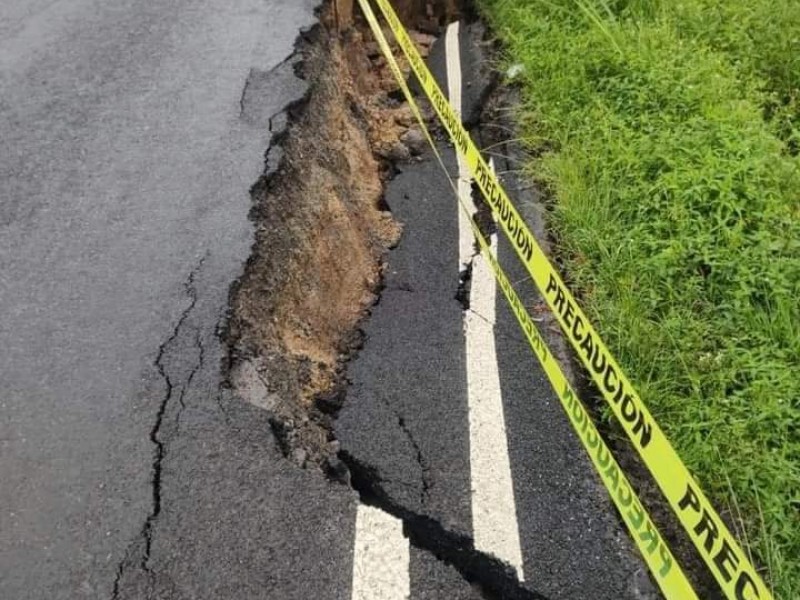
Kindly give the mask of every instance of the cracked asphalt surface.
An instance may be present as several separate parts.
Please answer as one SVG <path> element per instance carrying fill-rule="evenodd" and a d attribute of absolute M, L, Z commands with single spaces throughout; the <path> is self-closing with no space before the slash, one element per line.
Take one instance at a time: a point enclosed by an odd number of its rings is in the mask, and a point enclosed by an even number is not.
<path fill-rule="evenodd" d="M 0 433 L 0 597 L 12 599 L 350 599 L 357 491 L 286 461 L 272 433 L 267 412 L 233 397 L 222 384 L 227 351 L 218 336 L 227 313 L 229 291 L 248 257 L 252 239 L 250 186 L 279 159 L 280 147 L 270 147 L 270 136 L 286 125 L 281 109 L 302 97 L 307 86 L 294 76 L 293 43 L 300 29 L 314 24 L 315 1 L 245 0 L 157 0 L 147 3 L 89 0 L 15 0 L 0 7 L 0 336 L 2 385 Z M 471 535 L 469 457 L 462 305 L 458 298 L 456 205 L 434 161 L 406 164 L 387 190 L 387 202 L 406 227 L 400 246 L 390 254 L 384 293 L 365 327 L 366 345 L 347 373 L 351 386 L 335 429 L 360 497 L 405 518 L 411 545 L 409 576 L 414 600 L 484 598 L 475 581 L 504 598 L 643 598 L 634 589 L 637 568 L 604 498 L 506 307 L 499 301 L 497 342 L 527 583 L 521 587 L 500 562 L 473 550 Z M 465 93 L 465 114 L 476 115 L 483 96 L 477 84 Z M 467 72 L 476 73 L 473 42 L 464 38 Z M 440 47 L 432 57 L 436 74 L 445 73 Z M 455 168 L 451 149 L 441 146 L 451 169 Z M 500 255 L 505 265 L 512 252 L 501 243 Z"/>
<path fill-rule="evenodd" d="M 401 166 L 402 172 L 388 186 L 386 199 L 395 216 L 404 224 L 403 240 L 390 254 L 382 297 L 365 326 L 366 344 L 348 370 L 349 387 L 345 404 L 336 423 L 336 434 L 354 477 L 354 484 L 379 506 L 412 524 L 431 549 L 459 563 L 465 576 L 476 574 L 503 598 L 532 598 L 614 600 L 643 598 L 638 589 L 641 570 L 584 453 L 498 288 L 495 336 L 526 580 L 522 587 L 487 555 L 473 551 L 469 443 L 462 303 L 455 299 L 459 288 L 457 204 L 434 159 L 423 162 Z M 525 281 L 524 269 L 503 239 L 498 254 L 512 281 Z M 453 149 L 444 145 L 439 149 L 452 172 L 456 169 Z M 539 298 L 522 287 L 518 290 L 529 306 Z"/>
<path fill-rule="evenodd" d="M 654 593 L 643 566 L 612 509 L 605 492 L 503 296 L 498 288 L 495 340 L 525 576 L 522 585 L 472 546 L 468 407 L 463 315 L 468 303 L 459 284 L 457 202 L 436 161 L 428 154 L 423 162 L 400 165 L 401 173 L 389 183 L 385 199 L 395 217 L 405 226 L 401 244 L 390 253 L 382 298 L 364 327 L 365 346 L 350 366 L 347 400 L 336 424 L 336 433 L 358 489 L 365 488 L 374 503 L 424 530 L 431 521 L 440 526 L 428 538 L 438 538 L 444 556 L 460 562 L 465 577 L 476 572 L 503 598 L 531 598 L 612 600 L 652 598 Z M 542 217 L 534 197 L 516 180 L 518 148 L 497 141 L 497 131 L 508 130 L 509 123 L 477 123 L 488 77 L 480 78 L 480 28 L 467 28 L 459 40 L 466 76 L 463 112 L 483 146 L 492 146 L 498 175 L 530 224 L 544 239 Z M 527 307 L 541 301 L 509 243 L 500 235 L 497 256 Z M 441 89 L 447 89 L 445 56 L 441 37 L 428 58 Z M 440 143 L 439 150 L 451 177 L 457 177 L 456 157 L 450 144 Z"/>
<path fill-rule="evenodd" d="M 264 121 L 303 93 L 303 86 L 283 73 L 265 86 L 264 77 L 291 55 L 298 29 L 314 24 L 314 1 L 242 0 L 157 0 L 145 3 L 99 0 L 14 1 L 0 5 L 0 309 L 1 445 L 0 597 L 9 599 L 108 598 L 345 598 L 348 590 L 354 493 L 289 465 L 276 448 L 264 412 L 220 395 L 220 367 L 225 353 L 215 334 L 227 308 L 228 288 L 241 271 L 252 240 L 249 188 L 262 173 L 269 135 Z"/>

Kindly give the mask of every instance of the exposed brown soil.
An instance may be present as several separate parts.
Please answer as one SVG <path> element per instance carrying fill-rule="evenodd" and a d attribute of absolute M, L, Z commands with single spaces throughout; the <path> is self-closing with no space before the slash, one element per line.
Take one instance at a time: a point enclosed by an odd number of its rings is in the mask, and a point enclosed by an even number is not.
<path fill-rule="evenodd" d="M 231 348 L 230 383 L 236 393 L 272 412 L 274 425 L 286 453 L 298 462 L 325 466 L 335 457 L 336 447 L 330 435 L 330 414 L 338 408 L 340 379 L 345 361 L 360 344 L 358 324 L 376 298 L 381 279 L 384 253 L 398 241 L 401 229 L 382 203 L 383 184 L 392 171 L 390 161 L 409 159 L 412 153 L 399 141 L 414 120 L 408 108 L 396 100 L 398 87 L 373 41 L 358 26 L 337 34 L 330 5 L 322 14 L 322 25 L 301 49 L 303 77 L 311 84 L 303 106 L 290 110 L 290 124 L 280 143 L 285 155 L 276 174 L 262 178 L 254 188 L 252 218 L 257 225 L 253 251 L 244 274 L 232 295 L 228 339 Z M 425 54 L 435 38 L 419 33 L 420 48 Z"/>

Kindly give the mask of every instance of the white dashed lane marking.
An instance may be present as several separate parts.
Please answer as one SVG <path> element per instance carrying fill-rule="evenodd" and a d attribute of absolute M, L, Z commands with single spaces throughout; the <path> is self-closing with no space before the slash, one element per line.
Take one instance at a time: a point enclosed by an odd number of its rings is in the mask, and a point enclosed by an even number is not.
<path fill-rule="evenodd" d="M 407 600 L 410 596 L 410 581 L 409 574 L 410 552 L 409 541 L 403 534 L 402 521 L 376 508 L 359 504 L 356 517 L 356 530 L 353 565 L 352 600 Z"/>
<path fill-rule="evenodd" d="M 470 309 L 464 313 L 467 372 L 470 454 L 471 497 L 473 532 L 476 548 L 509 563 L 515 570 L 521 582 L 524 578 L 521 550 L 512 481 L 494 336 L 496 291 L 496 283 L 490 266 L 479 254 L 475 256 L 475 243 L 469 218 L 458 208 L 459 236 L 458 274 L 462 274 L 468 263 L 472 263 Z M 359 505 L 357 510 L 351 600 L 405 600 L 410 598 L 410 547 L 400 520 L 374 507 Z M 457 113 L 461 113 L 461 93 L 462 85 L 459 44 L 459 23 L 453 23 L 446 29 L 445 46 L 449 98 Z M 471 195 L 471 179 L 467 166 L 458 155 L 458 191 L 471 214 L 477 211 Z M 491 239 L 492 250 L 496 252 L 497 238 L 493 235 Z"/>
<path fill-rule="evenodd" d="M 470 308 L 464 315 L 470 438 L 470 463 L 473 534 L 476 548 L 504 560 L 514 568 L 520 581 L 524 579 L 522 556 L 509 456 L 495 344 L 496 282 L 491 267 L 481 255 L 476 253 L 472 227 L 466 214 L 457 206 L 459 217 L 459 270 L 472 259 L 472 269 L 470 287 Z M 447 28 L 445 46 L 449 99 L 456 113 L 460 116 L 462 107 L 462 84 L 459 39 L 459 23 L 453 23 Z M 466 164 L 459 154 L 458 159 L 458 191 L 471 214 L 477 212 L 471 194 L 471 177 Z M 491 235 L 491 251 L 496 253 L 497 245 L 496 235 Z"/>

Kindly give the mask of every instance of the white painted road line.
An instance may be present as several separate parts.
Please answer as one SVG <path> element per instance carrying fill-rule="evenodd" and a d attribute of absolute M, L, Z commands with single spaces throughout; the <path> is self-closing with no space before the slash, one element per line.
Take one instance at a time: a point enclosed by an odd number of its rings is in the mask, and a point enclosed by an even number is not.
<path fill-rule="evenodd" d="M 376 508 L 359 504 L 356 517 L 356 531 L 353 563 L 352 600 L 407 600 L 410 596 L 410 581 L 409 572 L 410 554 L 409 541 L 403 534 L 402 521 Z"/>
<path fill-rule="evenodd" d="M 459 22 L 448 25 L 445 36 L 445 52 L 447 63 L 448 96 L 456 114 L 461 115 L 462 106 L 461 97 L 462 81 L 460 65 L 459 34 Z M 459 273 L 464 272 L 470 262 L 475 251 L 475 242 L 468 217 L 463 210 L 458 209 L 459 237 Z M 458 164 L 458 172 L 457 187 L 459 195 L 463 200 L 471 215 L 477 211 L 471 195 L 471 178 L 468 167 L 460 154 L 456 153 Z"/>
<path fill-rule="evenodd" d="M 496 309 L 496 282 L 491 267 L 480 254 L 475 255 L 475 244 L 470 220 L 458 206 L 459 220 L 459 271 L 472 259 L 470 295 L 470 310 L 464 312 L 470 441 L 471 498 L 474 541 L 477 549 L 496 556 L 514 568 L 520 581 L 524 580 L 522 556 L 510 464 L 495 344 L 494 330 Z M 449 98 L 457 114 L 461 114 L 461 77 L 458 23 L 449 25 L 446 33 L 445 46 Z M 477 211 L 471 196 L 471 180 L 467 166 L 459 155 L 458 191 L 471 213 Z M 492 252 L 496 252 L 497 238 L 494 234 L 490 240 Z"/>
<path fill-rule="evenodd" d="M 459 208 L 459 275 L 472 262 L 470 309 L 464 315 L 470 437 L 470 457 L 473 533 L 476 549 L 492 554 L 511 565 L 516 571 L 521 582 L 524 578 L 521 552 L 494 338 L 496 284 L 490 265 L 479 255 L 475 256 L 475 242 L 468 216 Z M 377 508 L 359 504 L 357 508 L 351 600 L 407 600 L 410 596 L 409 562 L 410 550 L 408 539 L 403 535 L 402 522 Z M 459 115 L 461 111 L 461 74 L 458 32 L 460 24 L 454 23 L 447 28 L 445 42 L 449 98 Z M 471 179 L 466 163 L 458 156 L 458 191 L 472 215 L 477 211 L 471 195 Z M 492 251 L 496 251 L 497 237 L 491 236 Z"/>
<path fill-rule="evenodd" d="M 473 533 L 477 549 L 494 555 L 510 564 L 516 571 L 520 581 L 524 580 L 522 556 L 507 441 L 502 398 L 496 354 L 494 331 L 496 316 L 496 281 L 491 267 L 481 254 L 473 258 L 470 298 L 470 310 L 465 313 L 466 353 L 468 386 Z M 491 250 L 496 253 L 497 243 L 496 235 L 491 235 Z"/>

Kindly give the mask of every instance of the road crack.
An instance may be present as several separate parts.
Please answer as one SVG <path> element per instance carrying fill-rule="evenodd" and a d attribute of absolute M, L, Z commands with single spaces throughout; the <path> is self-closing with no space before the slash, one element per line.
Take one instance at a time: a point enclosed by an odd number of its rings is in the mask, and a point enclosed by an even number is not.
<path fill-rule="evenodd" d="M 155 575 L 149 565 L 152 546 L 154 525 L 162 510 L 162 464 L 167 452 L 168 436 L 164 433 L 165 423 L 174 399 L 178 405 L 174 420 L 176 427 L 185 408 L 185 395 L 197 373 L 203 367 L 205 351 L 202 341 L 202 331 L 198 328 L 193 326 L 194 334 L 193 344 L 198 352 L 198 359 L 192 366 L 187 376 L 179 382 L 176 375 L 171 375 L 168 362 L 173 347 L 177 345 L 197 304 L 198 298 L 196 279 L 204 264 L 204 256 L 191 271 L 183 285 L 185 295 L 189 301 L 168 337 L 159 347 L 153 364 L 166 387 L 164 394 L 159 400 L 154 422 L 149 433 L 149 440 L 154 446 L 151 481 L 151 509 L 136 539 L 132 542 L 118 566 L 113 585 L 111 599 L 116 600 L 120 597 L 124 577 L 128 568 L 138 562 L 138 568 L 148 577 L 150 590 L 153 588 Z M 140 552 L 140 557 L 136 562 L 136 552 Z"/>
<path fill-rule="evenodd" d="M 195 284 L 195 278 L 202 266 L 205 259 L 201 259 L 198 264 L 190 273 L 184 285 L 184 289 L 190 301 L 188 306 L 181 315 L 169 338 L 160 346 L 154 363 L 167 388 L 157 411 L 155 422 L 149 436 L 155 447 L 155 454 L 153 464 L 152 489 L 152 510 L 145 523 L 142 532 L 145 542 L 145 550 L 141 565 L 142 569 L 149 572 L 148 564 L 151 552 L 153 523 L 161 512 L 161 502 L 162 464 L 166 451 L 166 440 L 161 438 L 162 425 L 175 389 L 175 384 L 169 374 L 165 362 L 168 351 L 171 345 L 178 337 L 191 312 L 195 308 L 197 301 L 197 292 Z M 185 385 L 181 386 L 179 401 L 181 407 L 185 409 L 184 394 L 199 366 L 198 364 L 191 372 Z"/>
<path fill-rule="evenodd" d="M 341 459 L 349 469 L 351 486 L 358 493 L 362 504 L 376 507 L 402 521 L 404 533 L 412 546 L 432 554 L 439 560 L 454 567 L 466 581 L 478 587 L 486 599 L 521 600 L 547 600 L 546 596 L 523 586 L 512 567 L 499 559 L 475 548 L 474 540 L 466 535 L 449 530 L 434 518 L 411 510 L 391 497 L 384 489 L 382 479 L 375 468 L 361 461 L 345 450 L 339 452 Z"/>
<path fill-rule="evenodd" d="M 430 466 L 413 434 L 406 424 L 404 417 L 395 412 L 396 417 L 401 430 L 405 435 L 414 450 L 416 462 L 420 465 L 422 488 L 420 492 L 420 505 L 424 507 L 429 497 L 430 489 L 434 486 L 430 477 Z"/>

